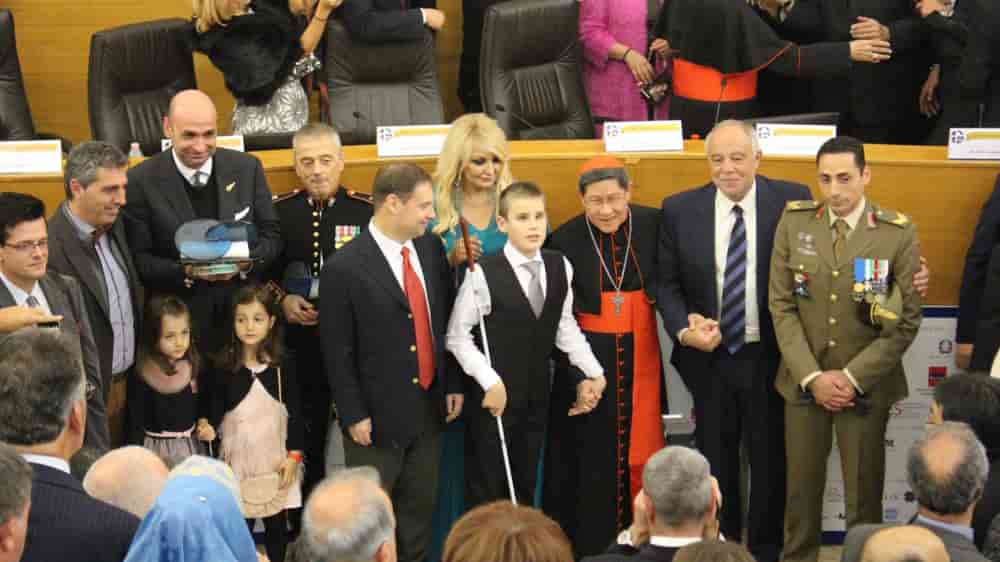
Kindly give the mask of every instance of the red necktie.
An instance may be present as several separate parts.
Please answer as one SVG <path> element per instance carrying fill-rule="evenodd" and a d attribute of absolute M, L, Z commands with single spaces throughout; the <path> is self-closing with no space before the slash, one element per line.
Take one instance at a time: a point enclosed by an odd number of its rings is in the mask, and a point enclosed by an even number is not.
<path fill-rule="evenodd" d="M 434 376 L 434 354 L 426 296 L 420 280 L 412 266 L 409 255 L 409 248 L 402 247 L 404 288 L 411 310 L 416 338 L 416 348 L 419 370 L 419 383 L 426 390 L 431 386 Z"/>

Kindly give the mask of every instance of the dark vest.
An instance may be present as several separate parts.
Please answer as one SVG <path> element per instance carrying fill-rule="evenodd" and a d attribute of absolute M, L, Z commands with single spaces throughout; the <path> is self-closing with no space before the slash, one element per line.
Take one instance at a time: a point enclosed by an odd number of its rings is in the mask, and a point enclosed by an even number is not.
<path fill-rule="evenodd" d="M 192 188 L 189 182 L 178 172 L 195 215 L 198 219 L 207 219 L 220 220 L 218 208 L 218 186 L 215 171 L 213 166 L 213 172 L 206 181 L 206 185 L 199 189 Z"/>
<path fill-rule="evenodd" d="M 546 296 L 541 316 L 536 317 L 510 263 L 502 252 L 484 257 L 480 261 L 491 296 L 492 310 L 485 320 L 493 368 L 503 378 L 510 404 L 526 396 L 537 398 L 548 395 L 550 385 L 549 360 L 553 350 L 562 309 L 568 291 L 564 258 L 561 253 L 549 250 L 541 250 L 546 274 Z"/>

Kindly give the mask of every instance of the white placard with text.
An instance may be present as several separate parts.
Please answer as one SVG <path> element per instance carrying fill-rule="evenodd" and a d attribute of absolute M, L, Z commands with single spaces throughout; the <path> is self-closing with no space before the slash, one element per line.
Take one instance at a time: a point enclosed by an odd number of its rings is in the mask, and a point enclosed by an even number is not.
<path fill-rule="evenodd" d="M 10 141 L 0 142 L 0 174 L 42 174 L 53 173 L 57 174 L 62 172 L 62 161 L 61 140 L 46 140 L 42 141 Z"/>
<path fill-rule="evenodd" d="M 416 125 L 414 126 L 385 126 L 377 127 L 377 153 L 379 157 L 438 156 L 441 151 L 451 125 Z"/>
<path fill-rule="evenodd" d="M 216 146 L 242 152 L 245 152 L 244 135 L 231 135 L 227 136 L 216 136 Z M 164 151 L 171 147 L 172 143 L 171 139 L 162 139 L 161 144 L 161 151 Z"/>
<path fill-rule="evenodd" d="M 949 134 L 948 159 L 971 160 L 1000 160 L 1000 128 L 951 128 Z"/>
<path fill-rule="evenodd" d="M 683 130 L 681 121 L 677 120 L 665 121 L 605 122 L 604 128 L 605 151 L 610 152 L 683 151 Z"/>
<path fill-rule="evenodd" d="M 823 143 L 837 135 L 837 128 L 833 125 L 811 125 L 768 123 L 757 123 L 756 128 L 756 133 L 761 151 L 766 155 L 789 155 L 814 157 Z"/>

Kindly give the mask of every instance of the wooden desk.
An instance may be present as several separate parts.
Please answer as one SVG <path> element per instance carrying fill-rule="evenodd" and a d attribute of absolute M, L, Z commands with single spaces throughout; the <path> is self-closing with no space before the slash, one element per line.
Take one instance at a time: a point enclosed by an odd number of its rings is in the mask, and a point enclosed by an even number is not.
<path fill-rule="evenodd" d="M 991 192 L 999 167 L 996 162 L 970 162 L 948 161 L 943 147 L 868 145 L 867 151 L 868 162 L 872 170 L 872 182 L 867 191 L 868 198 L 886 207 L 905 212 L 917 224 L 924 255 L 928 258 L 933 272 L 932 287 L 928 300 L 929 304 L 957 304 L 964 257 L 982 206 Z M 582 163 L 603 149 L 602 141 L 520 141 L 511 143 L 514 178 L 536 182 L 546 191 L 553 228 L 582 211 L 577 189 L 577 171 Z M 657 208 L 665 196 L 702 185 L 708 181 L 708 168 L 702 141 L 687 141 L 683 153 L 637 153 L 622 155 L 634 184 L 634 201 Z M 377 159 L 375 146 L 353 146 L 344 148 L 346 166 L 342 181 L 345 185 L 363 191 L 370 191 L 375 173 L 387 160 Z M 0 176 L 0 190 L 31 192 L 42 198 L 51 211 L 64 197 L 61 176 Z M 767 176 L 806 183 L 818 197 L 813 159 L 798 157 L 765 157 L 760 172 Z M 283 193 L 294 188 L 296 183 L 290 150 L 257 153 L 263 162 L 273 193 Z M 408 159 L 433 173 L 436 157 Z"/>

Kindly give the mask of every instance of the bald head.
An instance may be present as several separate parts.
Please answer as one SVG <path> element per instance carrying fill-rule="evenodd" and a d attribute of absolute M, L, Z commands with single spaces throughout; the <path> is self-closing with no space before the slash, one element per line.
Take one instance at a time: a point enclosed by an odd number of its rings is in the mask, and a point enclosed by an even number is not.
<path fill-rule="evenodd" d="M 932 532 L 922 527 L 911 525 L 889 527 L 878 531 L 869 537 L 865 543 L 862 551 L 861 562 L 949 562 L 950 558 L 941 539 Z"/>
<path fill-rule="evenodd" d="M 168 113 L 164 118 L 164 135 L 171 139 L 173 151 L 185 166 L 196 170 L 201 168 L 213 155 L 216 147 L 217 125 L 217 112 L 213 101 L 203 92 L 196 90 L 184 90 L 175 95 L 171 100 Z"/>
<path fill-rule="evenodd" d="M 141 518 L 150 510 L 167 478 L 168 469 L 161 459 L 154 453 L 142 447 L 130 446 L 110 451 L 95 462 L 85 476 L 83 483 L 84 488 L 90 496 L 130 512 Z"/>
<path fill-rule="evenodd" d="M 963 522 L 970 520 L 972 511 L 982 494 L 989 468 L 985 450 L 968 425 L 958 422 L 945 422 L 930 426 L 925 435 L 914 443 L 909 452 L 907 463 L 907 477 L 923 515 L 938 518 L 961 517 Z"/>
<path fill-rule="evenodd" d="M 305 558 L 313 562 L 364 561 L 394 562 L 396 557 L 394 538 L 395 522 L 390 499 L 381 487 L 377 471 L 369 466 L 339 471 L 326 479 L 311 494 L 303 513 L 303 528 L 299 547 Z"/>

